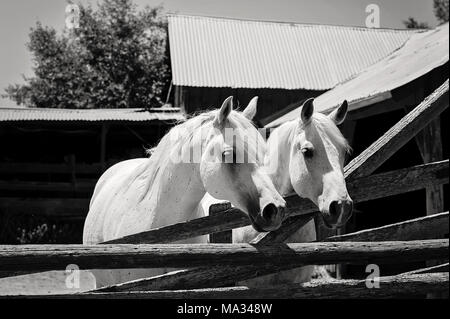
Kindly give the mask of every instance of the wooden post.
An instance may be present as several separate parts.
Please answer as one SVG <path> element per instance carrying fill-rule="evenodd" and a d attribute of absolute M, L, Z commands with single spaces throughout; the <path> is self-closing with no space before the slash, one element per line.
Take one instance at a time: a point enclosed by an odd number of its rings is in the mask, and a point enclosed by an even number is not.
<path fill-rule="evenodd" d="M 416 136 L 416 141 L 420 151 L 423 161 L 425 164 L 443 159 L 443 155 L 441 133 L 440 118 L 438 118 L 433 121 L 422 131 Z M 444 211 L 444 194 L 442 185 L 438 185 L 436 186 L 430 186 L 426 188 L 426 199 L 427 215 L 438 213 Z"/>
<path fill-rule="evenodd" d="M 437 117 L 432 121 L 421 131 L 415 136 L 415 140 L 420 152 L 424 164 L 425 164 L 435 161 L 442 160 L 443 156 L 442 140 L 441 133 L 440 117 Z M 426 215 L 431 215 L 442 212 L 444 209 L 444 194 L 443 185 L 431 185 L 426 188 Z M 422 84 L 415 96 L 418 104 L 424 98 L 430 89 L 430 83 L 422 83 Z M 427 261 L 426 266 L 433 266 L 440 263 L 440 261 Z M 439 298 L 439 296 L 434 294 L 427 294 L 428 299 Z M 410 112 L 410 107 L 406 106 L 405 109 Z"/>
<path fill-rule="evenodd" d="M 220 232 L 212 233 L 209 235 L 210 239 L 210 243 L 232 243 L 232 230 L 227 230 Z M 231 204 L 228 202 L 223 202 L 225 203 L 220 203 L 211 205 L 209 209 L 209 214 L 210 216 L 219 214 L 229 209 L 231 209 Z"/>

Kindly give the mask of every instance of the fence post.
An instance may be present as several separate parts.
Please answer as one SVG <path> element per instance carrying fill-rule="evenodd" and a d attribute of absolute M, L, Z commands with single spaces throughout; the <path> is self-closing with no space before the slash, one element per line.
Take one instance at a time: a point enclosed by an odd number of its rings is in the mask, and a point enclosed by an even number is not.
<path fill-rule="evenodd" d="M 232 230 L 226 230 L 228 231 L 224 231 L 210 234 L 209 236 L 210 240 L 210 243 L 232 243 Z M 222 202 L 224 203 L 219 203 L 211 205 L 209 208 L 209 215 L 211 216 L 215 214 L 219 214 L 231 208 L 231 204 L 228 202 Z"/>

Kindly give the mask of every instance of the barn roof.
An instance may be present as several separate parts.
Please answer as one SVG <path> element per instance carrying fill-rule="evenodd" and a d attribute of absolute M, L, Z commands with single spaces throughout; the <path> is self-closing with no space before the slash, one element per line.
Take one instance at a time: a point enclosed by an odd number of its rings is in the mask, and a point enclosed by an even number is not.
<path fill-rule="evenodd" d="M 350 111 L 392 98 L 391 91 L 404 85 L 428 73 L 434 69 L 448 62 L 449 58 L 449 24 L 447 23 L 435 29 L 422 33 L 414 34 L 406 43 L 403 47 L 383 59 L 377 63 L 367 68 L 351 79 L 326 92 L 315 99 L 315 107 L 317 111 L 327 113 L 336 107 L 346 98 L 349 103 L 349 109 Z M 275 127 L 285 122 L 296 118 L 300 115 L 301 107 L 299 107 L 286 114 L 266 125 L 269 127 Z"/>
<path fill-rule="evenodd" d="M 331 88 L 378 61 L 403 45 L 411 35 L 422 31 L 383 29 L 372 29 L 356 27 L 259 21 L 184 15 L 168 15 L 169 35 L 173 81 L 174 85 L 183 86 L 292 89 L 326 90 Z"/>
<path fill-rule="evenodd" d="M 112 121 L 131 122 L 158 121 L 173 120 L 177 121 L 185 119 L 179 108 L 169 108 L 155 108 L 148 110 L 132 108 L 122 109 L 65 109 L 43 108 L 0 108 L 0 122 L 33 121 L 70 121 L 93 122 Z"/>

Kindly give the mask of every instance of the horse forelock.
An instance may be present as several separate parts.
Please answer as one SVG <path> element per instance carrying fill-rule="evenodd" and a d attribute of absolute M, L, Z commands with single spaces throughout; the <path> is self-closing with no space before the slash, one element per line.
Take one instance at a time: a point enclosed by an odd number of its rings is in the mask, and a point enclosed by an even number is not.
<path fill-rule="evenodd" d="M 312 116 L 311 121 L 305 124 L 300 121 L 297 127 L 298 131 L 297 134 L 305 130 L 308 125 L 312 125 L 324 136 L 328 137 L 337 148 L 341 151 L 349 154 L 352 150 L 347 140 L 333 121 L 327 115 L 320 113 L 314 113 Z"/>
<path fill-rule="evenodd" d="M 210 131 L 213 126 L 218 110 L 206 111 L 195 116 L 182 123 L 175 126 L 163 137 L 157 146 L 146 151 L 152 158 L 160 161 L 167 162 L 165 158 L 173 151 L 178 151 L 182 148 L 193 146 L 195 136 L 200 133 L 201 141 L 201 145 L 197 145 L 203 148 L 208 143 L 211 136 L 203 133 Z M 266 149 L 266 144 L 264 138 L 258 131 L 252 122 L 245 117 L 241 112 L 233 110 L 227 118 L 227 122 L 223 126 L 234 129 L 238 138 L 247 138 L 248 143 L 245 144 L 247 148 L 245 151 L 251 154 L 255 154 L 257 162 L 262 164 Z"/>

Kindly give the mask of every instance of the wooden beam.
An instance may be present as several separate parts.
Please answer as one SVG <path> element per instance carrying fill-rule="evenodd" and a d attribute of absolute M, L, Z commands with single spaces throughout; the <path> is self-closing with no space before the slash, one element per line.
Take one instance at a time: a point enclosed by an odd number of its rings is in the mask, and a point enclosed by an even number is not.
<path fill-rule="evenodd" d="M 70 193 L 89 193 L 93 191 L 95 186 L 96 182 L 95 180 L 80 182 L 79 180 L 74 187 L 73 183 L 63 182 L 46 182 L 24 181 L 0 181 L 0 191 L 31 192 L 47 192 Z"/>
<path fill-rule="evenodd" d="M 210 241 L 210 243 L 232 243 L 232 230 L 227 230 L 225 231 L 213 233 L 209 235 Z M 226 210 L 231 209 L 231 203 L 227 202 L 223 203 L 220 203 L 211 205 L 209 209 L 209 216 L 219 214 Z"/>
<path fill-rule="evenodd" d="M 356 158 L 347 165 L 345 175 L 349 178 L 365 176 L 371 174 L 389 158 L 433 120 L 439 116 L 449 105 L 449 97 L 448 93 L 449 87 L 449 80 L 447 79 L 444 83 L 408 114 Z"/>
<path fill-rule="evenodd" d="M 217 287 L 231 285 L 238 281 L 267 274 L 274 273 L 274 265 L 260 265 L 248 265 L 243 267 L 227 266 L 203 267 L 180 270 L 149 278 L 145 278 L 133 281 L 101 288 L 95 291 L 125 291 L 173 289 L 189 289 L 198 288 Z M 288 237 L 285 236 L 286 231 L 292 229 L 299 229 L 313 218 L 314 214 L 309 214 L 288 218 L 279 230 L 266 233 L 262 233 L 254 239 L 250 244 L 261 245 L 279 243 L 284 242 Z M 284 268 L 280 265 L 275 267 L 278 271 L 291 268 L 288 266 Z"/>
<path fill-rule="evenodd" d="M 25 174 L 71 174 L 72 170 L 72 166 L 67 164 L 30 163 L 0 163 L 0 174 L 8 175 Z M 101 173 L 101 166 L 100 162 L 95 164 L 76 164 L 75 168 L 78 175 L 79 174 L 96 174 L 96 175 Z"/>
<path fill-rule="evenodd" d="M 104 244 L 145 244 L 168 243 L 194 237 L 236 228 L 247 225 L 250 223 L 248 216 L 240 210 L 235 208 L 231 208 L 222 213 L 204 217 L 151 230 L 149 231 L 139 233 L 104 242 Z"/>
<path fill-rule="evenodd" d="M 430 273 L 445 272 L 449 272 L 449 262 L 442 264 L 430 267 L 424 268 L 419 269 L 403 273 L 401 274 L 404 275 L 421 274 Z"/>
<path fill-rule="evenodd" d="M 90 292 L 61 295 L 32 295 L 0 296 L 0 298 L 39 298 L 94 299 L 145 299 L 216 299 L 279 299 L 330 298 L 334 299 L 388 298 L 403 296 L 423 295 L 424 291 L 444 292 L 449 290 L 449 272 L 443 273 L 417 274 L 378 277 L 380 288 L 367 289 L 366 280 L 338 280 L 325 283 L 317 282 L 283 285 L 266 288 L 254 289 L 246 287 L 235 287 L 200 289 L 190 290 L 122 292 Z"/>
<path fill-rule="evenodd" d="M 438 118 L 434 120 L 419 133 L 416 137 L 416 141 L 420 151 L 424 163 L 429 163 L 434 161 L 443 160 L 443 152 L 441 134 L 441 130 L 440 119 Z M 442 185 L 432 185 L 426 188 L 426 200 L 427 214 L 434 214 L 444 210 L 444 193 Z"/>
<path fill-rule="evenodd" d="M 429 185 L 434 185 L 448 183 L 449 171 L 449 160 L 379 174 L 353 180 L 348 183 L 347 187 L 355 203 L 381 198 L 421 189 Z M 227 230 L 250 225 L 250 221 L 246 214 L 234 207 L 221 213 L 185 222 L 167 226 L 105 242 L 110 243 L 137 244 L 166 243 Z M 317 209 L 311 201 L 299 198 L 296 194 L 286 198 L 288 205 L 288 212 L 291 216 L 306 215 L 308 222 L 311 213 L 317 213 Z M 285 224 L 276 233 L 288 238 L 296 229 Z M 300 217 L 296 221 L 300 224 L 304 223 L 304 218 Z"/>
<path fill-rule="evenodd" d="M 0 197 L 0 211 L 4 213 L 8 213 L 12 214 L 16 213 L 25 214 L 32 214 L 51 217 L 56 217 L 66 219 L 78 219 L 83 218 L 87 215 L 89 204 L 89 199 L 77 198 L 22 198 Z"/>
<path fill-rule="evenodd" d="M 301 265 L 316 264 L 325 264 L 333 262 L 345 262 L 363 264 L 378 262 L 382 263 L 422 261 L 439 258 L 448 258 L 448 239 L 436 239 L 438 240 L 379 242 L 347 242 L 303 243 L 264 245 L 236 244 L 205 244 L 151 245 L 0 245 L 0 271 L 37 270 L 41 271 L 65 269 L 68 264 L 76 264 L 82 269 L 104 269 L 168 267 L 186 267 L 228 265 L 247 265 L 270 264 L 283 266 L 290 265 L 294 268 Z"/>
<path fill-rule="evenodd" d="M 154 290 L 169 289 L 219 287 L 232 284 L 239 281 L 272 273 L 281 270 L 270 265 L 263 267 L 251 267 L 247 266 L 243 267 L 206 267 L 183 270 L 165 274 L 157 277 L 142 279 L 138 281 L 123 284 L 106 288 L 104 291 L 126 291 L 127 289 L 146 290 L 152 289 Z M 380 227 L 328 238 L 324 241 L 357 241 L 361 242 L 368 241 L 399 240 L 399 241 L 412 240 L 434 239 L 439 238 L 440 230 L 448 230 L 449 224 L 449 212 L 414 219 Z M 283 225 L 282 227 L 289 227 L 278 231 L 262 234 L 255 239 L 253 243 L 265 244 L 279 242 L 283 242 L 287 236 L 282 234 L 289 231 L 291 226 L 297 229 L 302 226 L 301 221 L 304 216 L 292 217 L 288 220 L 287 226 Z M 311 219 L 303 218 L 303 222 L 306 223 Z"/>
<path fill-rule="evenodd" d="M 368 229 L 352 233 L 330 237 L 323 240 L 327 242 L 338 241 L 372 241 L 395 240 L 420 240 L 442 238 L 442 235 L 449 232 L 449 212 L 445 212 L 437 214 L 413 219 L 376 228 Z"/>

